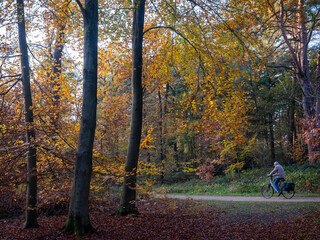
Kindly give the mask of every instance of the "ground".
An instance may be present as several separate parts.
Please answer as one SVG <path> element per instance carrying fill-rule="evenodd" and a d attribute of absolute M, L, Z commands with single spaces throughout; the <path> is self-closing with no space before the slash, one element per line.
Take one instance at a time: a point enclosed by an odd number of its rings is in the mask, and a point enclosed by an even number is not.
<path fill-rule="evenodd" d="M 293 197 L 292 199 L 288 199 L 284 198 L 281 194 L 279 197 L 275 195 L 272 198 L 268 199 L 264 198 L 260 196 L 255 197 L 253 196 L 215 196 L 187 195 L 177 195 L 173 194 L 167 195 L 160 195 L 159 193 L 158 197 L 163 198 L 182 199 L 186 200 L 187 199 L 197 200 L 214 201 L 225 201 L 246 202 L 319 202 L 320 204 L 320 197 Z"/>
<path fill-rule="evenodd" d="M 262 203 L 256 203 L 252 205 L 245 203 L 233 202 L 226 205 L 222 202 L 216 202 L 210 203 L 191 200 L 177 200 L 166 198 L 139 201 L 137 204 L 140 211 L 140 215 L 121 216 L 111 216 L 113 206 L 101 206 L 102 202 L 99 203 L 100 207 L 93 208 L 90 215 L 92 224 L 97 230 L 96 234 L 86 235 L 80 239 L 110 239 L 114 240 L 139 239 L 217 239 L 239 239 L 243 240 L 248 239 L 288 239 L 315 240 L 320 239 L 320 207 L 314 203 L 308 207 L 301 208 L 297 211 L 295 205 L 285 209 L 278 209 L 283 203 L 278 203 L 281 205 L 272 205 L 275 210 L 261 211 Z M 29 230 L 20 229 L 23 222 L 23 216 L 0 220 L 0 239 L 28 239 L 32 240 L 41 239 L 78 239 L 73 235 L 61 234 L 61 229 L 66 220 L 66 215 L 59 216 L 40 216 L 39 219 L 40 228 Z"/>

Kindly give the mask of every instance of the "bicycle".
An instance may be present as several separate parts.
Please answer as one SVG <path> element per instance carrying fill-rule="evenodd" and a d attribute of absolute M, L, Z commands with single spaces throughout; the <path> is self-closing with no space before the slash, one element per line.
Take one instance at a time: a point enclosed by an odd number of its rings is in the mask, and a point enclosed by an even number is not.
<path fill-rule="evenodd" d="M 275 191 L 276 193 L 275 187 L 274 185 L 272 176 L 270 176 L 270 178 L 269 183 L 262 186 L 261 189 L 261 193 L 263 197 L 268 199 L 272 197 L 274 193 Z M 288 190 L 284 188 L 285 179 L 281 179 L 283 180 L 280 180 L 279 185 L 280 191 L 279 196 L 282 194 L 286 199 L 290 199 L 295 195 L 295 191 L 293 190 Z"/>

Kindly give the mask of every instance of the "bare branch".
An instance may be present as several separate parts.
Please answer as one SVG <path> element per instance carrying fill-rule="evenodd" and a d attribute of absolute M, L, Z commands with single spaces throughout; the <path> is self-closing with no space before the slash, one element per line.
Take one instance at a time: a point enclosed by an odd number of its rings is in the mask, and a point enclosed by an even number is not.
<path fill-rule="evenodd" d="M 0 56 L 0 59 L 12 58 L 17 57 L 21 57 L 21 54 L 17 55 L 5 56 Z"/>
<path fill-rule="evenodd" d="M 197 53 L 199 57 L 201 63 L 201 56 L 199 51 L 198 50 L 190 40 L 189 40 L 181 33 L 173 27 L 169 26 L 154 26 L 156 27 L 152 27 L 148 29 L 143 32 L 143 35 L 148 32 L 155 29 L 169 29 L 176 33 L 177 34 L 185 40 Z M 201 68 L 203 68 L 202 65 Z"/>
<path fill-rule="evenodd" d="M 284 28 L 283 16 L 284 12 L 283 5 L 283 1 L 281 0 L 280 3 L 280 12 L 278 17 L 275 12 L 275 15 L 279 22 L 281 32 L 285 42 L 286 43 L 288 47 L 294 62 L 300 75 L 303 75 L 303 72 L 299 63 L 299 61 L 296 54 L 295 53 L 293 48 L 288 38 Z"/>
<path fill-rule="evenodd" d="M 16 81 L 16 82 L 9 87 L 8 90 L 2 93 L 0 93 L 0 95 L 6 95 L 17 83 L 21 80 L 19 79 L 17 80 Z"/>
<path fill-rule="evenodd" d="M 245 43 L 235 30 L 231 27 L 230 26 L 221 16 L 216 10 L 207 4 L 203 2 L 204 5 L 215 14 L 218 18 L 217 20 L 221 22 L 238 40 L 241 45 L 244 49 L 249 50 Z M 192 3 L 196 6 L 200 7 L 202 10 L 206 11 L 206 9 L 202 6 L 193 0 L 187 0 Z"/>
<path fill-rule="evenodd" d="M 78 5 L 81 10 L 82 14 L 85 15 L 85 9 L 80 1 L 81 0 L 76 0 L 76 1 Z"/>
<path fill-rule="evenodd" d="M 21 77 L 21 74 L 17 74 L 15 75 L 10 75 L 4 76 L 0 76 L 0 79 L 7 78 L 12 78 Z M 0 85 L 1 86 L 5 85 L 15 80 L 10 80 Z"/>
<path fill-rule="evenodd" d="M 198 51 L 194 45 L 185 37 L 177 30 L 173 27 L 169 26 L 157 26 L 149 28 L 143 32 L 143 35 L 148 32 L 155 29 L 169 29 L 175 32 L 176 33 L 186 41 L 198 52 Z"/>
<path fill-rule="evenodd" d="M 316 13 L 315 16 L 314 20 L 315 19 L 312 24 L 309 34 L 307 42 L 307 45 L 310 41 L 312 36 L 313 31 L 315 28 L 317 21 L 318 23 L 317 18 L 320 13 L 320 8 L 319 8 Z"/>
<path fill-rule="evenodd" d="M 268 68 L 282 68 L 287 70 L 291 70 L 292 68 L 293 67 L 289 67 L 284 65 L 267 65 Z"/>

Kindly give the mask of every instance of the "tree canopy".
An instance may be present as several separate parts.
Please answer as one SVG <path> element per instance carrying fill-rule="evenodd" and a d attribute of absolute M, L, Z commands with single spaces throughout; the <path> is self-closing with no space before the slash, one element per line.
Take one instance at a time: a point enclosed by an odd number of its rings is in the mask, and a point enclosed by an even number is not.
<path fill-rule="evenodd" d="M 79 205 L 86 204 L 90 190 L 96 198 L 109 186 L 119 185 L 134 177 L 133 185 L 123 185 L 139 192 L 147 191 L 152 185 L 175 181 L 177 176 L 184 178 L 198 175 L 202 179 L 210 179 L 217 175 L 234 174 L 244 169 L 269 166 L 277 160 L 287 164 L 320 162 L 320 51 L 319 47 L 320 15 L 320 4 L 313 0 L 225 0 L 182 0 L 122 1 L 62 0 L 21 1 L 5 0 L 0 2 L 0 193 L 12 201 L 25 198 L 25 186 L 30 183 L 30 176 L 37 178 L 38 207 L 76 194 L 76 175 L 86 174 L 86 178 L 78 181 L 78 189 L 87 188 Z M 21 22 L 17 17 L 17 10 L 23 1 L 25 24 L 25 53 L 21 48 Z M 26 77 L 30 78 L 30 93 L 25 92 Z M 88 214 L 82 224 L 91 231 Z M 124 167 L 130 156 L 137 161 L 132 165 Z M 134 24 L 143 14 L 144 19 L 136 29 Z M 30 166 L 30 155 L 35 157 L 37 165 Z M 95 63 L 95 50 L 97 54 L 96 74 L 91 64 Z M 26 95 L 32 94 L 32 101 L 26 104 Z M 140 119 L 130 116 L 139 110 Z M 19 65 L 24 59 L 28 59 L 28 65 Z M 98 49 L 92 48 L 94 42 L 98 42 Z M 71 207 L 69 216 L 77 210 Z M 83 161 L 88 164 L 79 168 Z M 93 31 L 90 24 L 96 24 Z M 137 87 L 139 92 L 131 89 Z M 137 45 L 142 47 L 138 52 Z"/>

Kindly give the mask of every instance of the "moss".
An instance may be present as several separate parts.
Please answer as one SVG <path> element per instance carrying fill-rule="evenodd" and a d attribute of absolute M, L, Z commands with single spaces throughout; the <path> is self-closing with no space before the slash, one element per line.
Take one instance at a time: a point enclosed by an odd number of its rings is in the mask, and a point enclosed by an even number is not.
<path fill-rule="evenodd" d="M 74 216 L 73 220 L 74 232 L 75 232 L 77 236 L 82 236 L 85 232 L 85 228 L 82 223 L 81 218 L 80 216 Z"/>
<path fill-rule="evenodd" d="M 78 236 L 81 236 L 85 234 L 86 233 L 91 233 L 95 232 L 95 230 L 91 224 L 89 220 L 88 223 L 89 224 L 83 225 L 83 224 L 81 220 L 83 218 L 80 216 L 74 216 L 71 214 L 70 214 L 67 219 L 66 223 L 62 229 L 62 232 L 65 233 L 74 233 Z"/>

